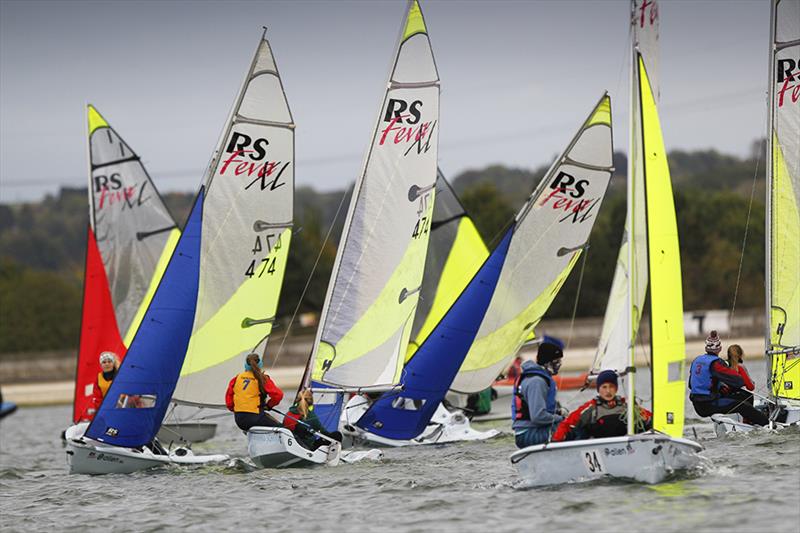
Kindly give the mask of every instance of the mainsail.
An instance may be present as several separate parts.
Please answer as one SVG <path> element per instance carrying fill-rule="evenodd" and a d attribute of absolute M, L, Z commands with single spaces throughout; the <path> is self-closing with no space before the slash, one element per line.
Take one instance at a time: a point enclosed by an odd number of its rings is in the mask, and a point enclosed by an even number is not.
<path fill-rule="evenodd" d="M 176 402 L 223 407 L 227 379 L 241 371 L 245 354 L 254 351 L 263 354 L 273 325 L 286 266 L 293 216 L 294 174 L 294 124 L 270 45 L 264 35 L 261 39 L 207 172 L 203 220 L 197 312 L 188 349 L 174 397 Z"/>
<path fill-rule="evenodd" d="M 88 232 L 81 333 L 76 379 L 73 422 L 85 417 L 90 406 L 93 386 L 99 369 L 97 358 L 101 351 L 110 350 L 122 357 L 136 332 L 177 242 L 180 232 L 139 158 L 94 107 L 89 105 L 87 109 L 88 118 L 90 223 Z"/>
<path fill-rule="evenodd" d="M 415 438 L 422 432 L 453 382 L 452 389 L 462 392 L 485 390 L 516 353 L 544 314 L 585 247 L 608 185 L 612 171 L 612 137 L 610 97 L 604 95 L 569 144 L 566 150 L 545 175 L 497 246 L 449 310 L 405 366 L 401 392 L 387 392 L 356 422 L 359 427 L 388 438 L 399 439 Z"/>
<path fill-rule="evenodd" d="M 315 387 L 351 387 L 392 386 L 399 381 L 410 336 L 422 281 L 434 202 L 437 162 L 439 103 L 439 79 L 424 19 L 417 0 L 409 3 L 377 122 L 361 174 L 356 182 L 304 382 L 313 381 Z M 338 425 L 338 404 L 324 413 L 319 397 L 316 408 L 327 427 Z"/>
<path fill-rule="evenodd" d="M 415 316 L 406 356 L 406 362 L 424 341 L 464 289 L 488 256 L 489 252 L 478 231 L 450 184 L 439 169 L 436 184 L 436 199 L 433 212 L 430 237 L 418 307 Z"/>
<path fill-rule="evenodd" d="M 766 226 L 767 320 L 766 350 L 768 357 L 771 392 L 775 397 L 796 400 L 800 399 L 800 0 L 773 0 L 771 18 L 769 116 L 767 194 L 767 222 Z"/>

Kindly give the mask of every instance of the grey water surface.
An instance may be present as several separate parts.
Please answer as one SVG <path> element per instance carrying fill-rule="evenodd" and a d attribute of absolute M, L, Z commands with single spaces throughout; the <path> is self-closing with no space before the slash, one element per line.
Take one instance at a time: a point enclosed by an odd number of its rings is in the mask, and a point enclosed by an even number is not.
<path fill-rule="evenodd" d="M 71 416 L 69 407 L 23 408 L 0 423 L 0 530 L 5 531 L 59 531 L 72 527 L 112 529 L 120 531 L 212 531 L 216 530 L 329 531 L 602 531 L 800 531 L 800 430 L 766 431 L 717 439 L 710 424 L 696 417 L 688 403 L 686 437 L 698 439 L 705 447 L 705 464 L 695 472 L 680 475 L 657 486 L 615 481 L 605 481 L 526 490 L 517 489 L 519 479 L 508 458 L 515 448 L 508 420 L 491 424 L 506 431 L 504 436 L 484 442 L 385 450 L 383 461 L 309 469 L 281 470 L 252 470 L 247 459 L 246 440 L 228 417 L 220 418 L 217 438 L 194 447 L 197 453 L 226 453 L 236 458 L 228 465 L 192 468 L 165 468 L 129 475 L 69 476 L 59 435 Z M 560 399 L 572 408 L 591 395 L 591 391 L 564 391 Z M 764 384 L 764 371 L 753 365 L 752 374 L 759 384 Z M 645 381 L 638 394 L 647 400 L 646 371 L 637 378 Z"/>

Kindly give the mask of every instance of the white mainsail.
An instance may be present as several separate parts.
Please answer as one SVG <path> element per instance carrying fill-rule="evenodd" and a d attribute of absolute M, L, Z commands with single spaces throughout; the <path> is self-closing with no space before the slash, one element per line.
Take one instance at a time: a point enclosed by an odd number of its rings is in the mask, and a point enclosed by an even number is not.
<path fill-rule="evenodd" d="M 264 34 L 260 40 L 254 57 L 205 177 L 200 275 L 197 306 L 192 336 L 174 396 L 174 401 L 211 406 L 222 406 L 228 379 L 240 371 L 246 354 L 252 351 L 264 352 L 272 328 L 284 275 L 291 236 L 294 188 L 294 122 L 269 42 Z"/>
<path fill-rule="evenodd" d="M 587 242 L 611 176 L 613 151 L 610 96 L 604 95 L 560 158 L 556 160 L 515 220 L 512 237 L 495 290 L 472 346 L 450 388 L 455 392 L 469 393 L 481 391 L 488 387 L 517 352 L 539 322 L 571 271 Z"/>
<path fill-rule="evenodd" d="M 631 4 L 631 87 L 628 171 L 627 210 L 623 240 L 619 252 L 600 339 L 591 372 L 597 373 L 605 369 L 612 369 L 622 372 L 631 365 L 631 354 L 634 348 L 648 286 L 648 265 L 647 260 L 645 207 L 641 118 L 639 113 L 634 111 L 640 108 L 638 88 L 638 71 L 635 51 L 638 50 L 646 66 L 653 93 L 657 102 L 659 93 L 658 78 L 659 55 L 658 50 L 659 18 L 658 3 L 653 0 L 633 0 Z"/>
<path fill-rule="evenodd" d="M 769 112 L 767 186 L 766 257 L 767 321 L 766 348 L 772 396 L 795 400 L 800 399 L 800 0 L 773 0 L 771 17 Z"/>
<path fill-rule="evenodd" d="M 439 102 L 439 78 L 425 24 L 418 2 L 413 0 L 408 3 L 407 13 L 375 129 L 362 171 L 356 183 L 345 224 L 309 365 L 306 380 L 346 387 L 360 387 L 396 384 L 399 379 L 419 297 L 431 224 L 437 169 Z"/>

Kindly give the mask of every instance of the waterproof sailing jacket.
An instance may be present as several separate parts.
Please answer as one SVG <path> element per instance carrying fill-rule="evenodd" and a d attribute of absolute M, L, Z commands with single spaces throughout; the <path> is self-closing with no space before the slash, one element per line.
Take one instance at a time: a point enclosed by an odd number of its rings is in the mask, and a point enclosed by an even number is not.
<path fill-rule="evenodd" d="M 557 387 L 549 372 L 543 367 L 532 361 L 525 361 L 522 365 L 522 373 L 514 387 L 514 397 L 512 401 L 513 429 L 518 430 L 533 428 L 548 427 L 562 421 L 563 417 L 556 413 L 557 406 L 556 399 Z M 517 407 L 521 411 L 517 415 Z"/>
<path fill-rule="evenodd" d="M 608 402 L 599 397 L 591 399 L 569 414 L 567 418 L 560 423 L 552 438 L 553 441 L 559 441 L 570 440 L 574 438 L 601 438 L 627 435 L 627 403 L 624 398 L 617 396 Z M 638 414 L 635 418 L 636 424 L 636 431 L 646 431 L 652 427 L 652 412 L 637 405 L 633 408 L 638 410 Z"/>
<path fill-rule="evenodd" d="M 689 378 L 690 400 L 694 402 L 700 402 L 713 401 L 720 397 L 723 387 L 738 389 L 745 385 L 745 381 L 738 372 L 732 369 L 721 359 L 717 355 L 705 353 L 695 358 L 690 367 Z"/>
<path fill-rule="evenodd" d="M 261 413 L 265 410 L 261 407 L 266 399 L 266 409 L 268 410 L 279 404 L 282 399 L 284 394 L 282 390 L 265 374 L 265 389 L 267 394 L 267 398 L 263 398 L 259 390 L 258 383 L 251 371 L 244 371 L 232 379 L 229 384 L 226 394 L 226 405 L 229 410 L 235 412 Z"/>
<path fill-rule="evenodd" d="M 744 382 L 744 386 L 750 391 L 752 391 L 755 389 L 755 385 L 750 376 L 746 368 L 741 364 L 739 364 L 736 369 L 738 373 L 742 378 Z"/>

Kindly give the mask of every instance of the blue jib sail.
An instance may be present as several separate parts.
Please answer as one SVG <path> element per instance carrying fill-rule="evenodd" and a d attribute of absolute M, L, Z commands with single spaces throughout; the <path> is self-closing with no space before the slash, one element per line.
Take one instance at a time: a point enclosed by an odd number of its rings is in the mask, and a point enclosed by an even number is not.
<path fill-rule="evenodd" d="M 178 243 L 142 322 L 129 348 L 116 377 L 113 381 L 97 413 L 86 432 L 87 437 L 109 444 L 124 447 L 140 447 L 152 441 L 160 427 L 175 388 L 187 349 L 193 326 L 198 290 L 203 201 L 204 192 L 201 188 Z"/>
<path fill-rule="evenodd" d="M 445 396 L 465 358 L 477 334 L 493 295 L 504 263 L 513 232 L 513 227 L 506 232 L 502 240 L 439 323 L 404 367 L 401 390 L 384 393 L 355 424 L 359 427 L 379 436 L 398 440 L 413 439 L 422 433 Z"/>

